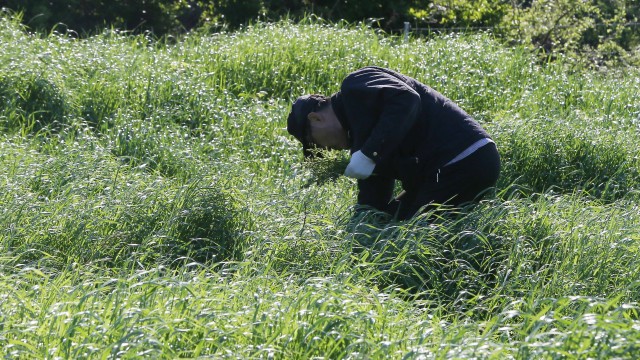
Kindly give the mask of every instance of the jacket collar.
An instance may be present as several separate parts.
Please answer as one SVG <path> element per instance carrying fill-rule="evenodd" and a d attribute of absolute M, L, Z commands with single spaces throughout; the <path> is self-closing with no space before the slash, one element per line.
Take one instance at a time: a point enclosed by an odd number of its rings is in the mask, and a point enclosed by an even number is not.
<path fill-rule="evenodd" d="M 340 90 L 331 96 L 331 104 L 332 108 L 338 119 L 342 127 L 346 130 L 349 146 L 352 146 L 351 128 L 347 118 L 345 109 Z"/>

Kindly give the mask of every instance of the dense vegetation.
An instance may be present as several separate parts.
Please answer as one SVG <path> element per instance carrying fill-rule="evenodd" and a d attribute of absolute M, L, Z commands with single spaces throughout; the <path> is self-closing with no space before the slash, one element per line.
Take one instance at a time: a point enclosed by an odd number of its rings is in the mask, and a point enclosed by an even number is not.
<path fill-rule="evenodd" d="M 197 28 L 207 28 L 217 32 L 225 28 L 233 29 L 251 22 L 262 21 L 275 21 L 282 18 L 299 19 L 311 14 L 332 22 L 346 21 L 350 23 L 363 21 L 389 33 L 400 32 L 405 22 L 409 22 L 418 34 L 426 34 L 423 30 L 434 31 L 467 31 L 490 30 L 504 42 L 540 49 L 542 58 L 568 57 L 573 62 L 596 67 L 640 64 L 640 2 L 633 0 L 531 0 L 516 1 L 494 0 L 403 0 L 399 1 L 365 0 L 249 0 L 245 1 L 225 0 L 156 0 L 136 1 L 126 0 L 104 1 L 69 0 L 31 0 L 27 2 L 20 0 L 0 0 L 0 6 L 22 13 L 24 23 L 33 29 L 48 32 L 53 29 L 63 33 L 70 28 L 72 34 L 89 34 L 107 27 L 140 33 L 150 31 L 157 36 L 180 33 Z"/>
<path fill-rule="evenodd" d="M 640 348 L 638 310 L 640 275 L 640 145 L 637 140 L 640 123 L 640 74 L 637 69 L 604 72 L 568 71 L 562 60 L 542 65 L 523 47 L 506 48 L 488 35 L 442 36 L 427 40 L 385 37 L 366 27 L 336 26 L 315 22 L 259 24 L 240 31 L 210 35 L 194 33 L 166 44 L 144 35 L 124 36 L 109 30 L 82 40 L 56 33 L 46 36 L 30 35 L 15 19 L 0 18 L 0 239 L 0 346 L 8 358 L 166 358 L 211 356 L 217 358 L 574 358 L 629 358 Z M 494 135 L 505 164 L 496 192 L 481 204 L 446 217 L 437 212 L 405 222 L 394 222 L 375 212 L 352 216 L 356 187 L 351 179 L 329 177 L 345 153 L 308 166 L 302 163 L 299 144 L 285 132 L 285 120 L 292 98 L 307 92 L 332 93 L 346 74 L 363 65 L 389 66 L 424 81 L 459 103 Z"/>

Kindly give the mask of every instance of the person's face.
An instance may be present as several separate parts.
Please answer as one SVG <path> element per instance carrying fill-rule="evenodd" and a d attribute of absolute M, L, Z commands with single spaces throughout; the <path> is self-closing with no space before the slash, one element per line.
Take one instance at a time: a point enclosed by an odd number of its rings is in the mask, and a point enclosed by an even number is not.
<path fill-rule="evenodd" d="M 331 108 L 318 112 L 313 112 L 309 114 L 308 119 L 309 122 L 308 137 L 309 142 L 316 145 L 316 147 L 323 149 L 340 150 L 349 148 L 347 134 L 336 117 Z"/>

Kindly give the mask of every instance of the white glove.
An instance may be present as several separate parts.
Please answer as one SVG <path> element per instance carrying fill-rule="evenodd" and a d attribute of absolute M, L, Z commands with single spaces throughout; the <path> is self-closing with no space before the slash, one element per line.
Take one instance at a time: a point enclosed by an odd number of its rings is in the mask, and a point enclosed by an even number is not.
<path fill-rule="evenodd" d="M 357 179 L 364 179 L 368 178 L 372 174 L 375 167 L 375 162 L 369 158 L 360 151 L 356 151 L 351 157 L 351 159 L 345 171 L 344 176 L 351 177 Z"/>

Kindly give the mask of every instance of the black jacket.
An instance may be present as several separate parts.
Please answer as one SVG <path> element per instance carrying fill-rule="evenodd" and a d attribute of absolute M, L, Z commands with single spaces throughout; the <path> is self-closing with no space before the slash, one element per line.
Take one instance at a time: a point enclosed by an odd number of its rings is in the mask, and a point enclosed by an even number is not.
<path fill-rule="evenodd" d="M 437 170 L 477 140 L 490 137 L 476 121 L 458 106 L 438 92 L 414 79 L 385 68 L 375 67 L 365 67 L 350 74 L 343 80 L 340 91 L 331 97 L 331 104 L 342 125 L 349 133 L 351 153 L 361 150 L 363 154 L 375 161 L 376 165 L 372 178 L 379 177 L 402 180 L 405 187 L 410 185 L 417 176 Z M 362 183 L 366 181 L 360 181 L 360 190 L 363 191 Z"/>

